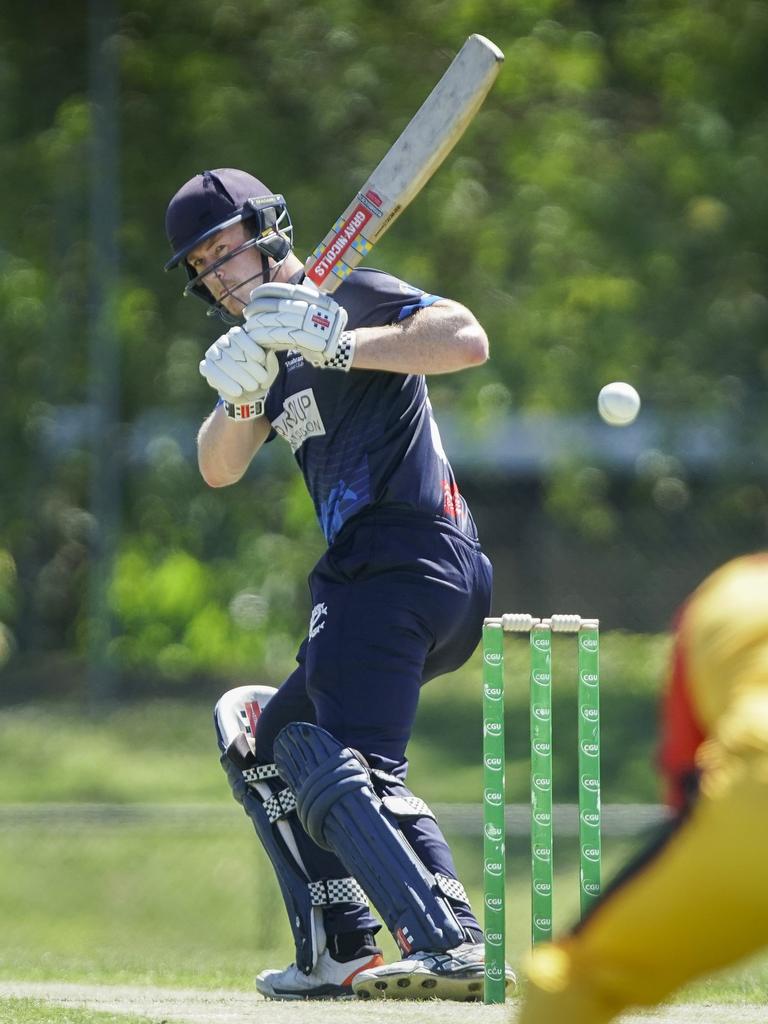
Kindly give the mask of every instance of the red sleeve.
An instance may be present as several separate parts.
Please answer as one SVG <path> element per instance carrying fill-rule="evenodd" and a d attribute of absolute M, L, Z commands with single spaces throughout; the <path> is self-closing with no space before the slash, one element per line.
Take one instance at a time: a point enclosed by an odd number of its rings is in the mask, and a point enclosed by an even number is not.
<path fill-rule="evenodd" d="M 662 703 L 661 739 L 659 751 L 659 764 L 666 786 L 666 801 L 677 810 L 682 809 L 686 802 L 686 783 L 693 779 L 696 771 L 695 754 L 705 735 L 696 717 L 689 694 L 688 682 L 689 674 L 681 632 L 682 615 L 679 615 L 669 677 Z"/>

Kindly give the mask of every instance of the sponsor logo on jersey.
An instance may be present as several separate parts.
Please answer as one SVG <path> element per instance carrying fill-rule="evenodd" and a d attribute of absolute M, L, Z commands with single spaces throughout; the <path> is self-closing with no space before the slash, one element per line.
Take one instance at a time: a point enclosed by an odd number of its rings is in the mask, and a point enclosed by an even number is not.
<path fill-rule="evenodd" d="M 325 435 L 326 431 L 312 388 L 308 388 L 286 397 L 283 404 L 283 412 L 272 422 L 272 426 L 290 445 L 293 452 L 297 451 L 306 440 L 312 437 Z"/>
<path fill-rule="evenodd" d="M 294 350 L 290 350 L 287 354 L 285 362 L 285 370 L 289 373 L 304 366 L 305 362 L 302 354 Z"/>
<path fill-rule="evenodd" d="M 324 603 L 318 603 L 313 608 L 311 613 L 309 629 L 309 640 L 311 641 L 324 627 L 326 623 L 327 611 L 327 605 Z"/>

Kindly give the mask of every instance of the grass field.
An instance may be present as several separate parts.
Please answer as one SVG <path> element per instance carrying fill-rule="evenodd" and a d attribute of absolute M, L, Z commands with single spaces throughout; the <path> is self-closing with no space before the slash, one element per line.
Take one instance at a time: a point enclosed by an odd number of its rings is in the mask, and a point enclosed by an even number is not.
<path fill-rule="evenodd" d="M 30 1024 L 31 1020 L 64 1024 L 112 1024 L 116 1012 L 128 1015 L 117 1019 L 125 1024 L 137 1024 L 148 1019 L 154 1024 L 258 1024 L 388 1024 L 400 1024 L 405 1016 L 410 1024 L 511 1024 L 517 1020 L 520 1002 L 513 1000 L 502 1006 L 431 1001 L 362 1003 L 355 999 L 329 1002 L 317 1001 L 298 1003 L 265 1001 L 254 993 L 239 993 L 228 990 L 199 990 L 144 987 L 49 984 L 38 987 L 28 983 L 26 987 L 40 993 L 39 999 L 0 999 L 0 1014 L 6 1011 L 9 1017 L 0 1017 L 0 1024 Z M 765 1005 L 743 1003 L 731 1005 L 709 1001 L 705 1004 L 677 1003 L 622 1015 L 618 1024 L 765 1024 Z M 0 994 L 11 987 L 0 982 Z M 17 991 L 25 986 L 18 983 L 12 988 Z"/>
<path fill-rule="evenodd" d="M 293 955 L 278 889 L 249 823 L 233 804 L 231 829 L 206 828 L 205 822 L 191 821 L 188 833 L 183 827 L 98 825 L 84 829 L 24 825 L 5 832 L 0 841 L 0 919 L 14 924 L 0 933 L 0 978 L 47 978 L 249 988 L 257 967 L 287 964 Z M 508 903 L 510 957 L 517 959 L 527 943 L 528 921 L 527 861 L 523 841 L 511 839 Z M 560 849 L 560 893 L 556 909 L 559 922 L 566 923 L 574 912 L 577 894 L 573 843 Z M 453 843 L 459 870 L 479 907 L 481 841 L 457 836 Z M 608 860 L 614 864 L 628 849 L 623 842 L 608 850 Z M 382 940 L 391 956 L 397 955 L 388 934 Z"/>
<path fill-rule="evenodd" d="M 282 902 L 269 865 L 240 808 L 233 802 L 217 759 L 209 704 L 169 700 L 118 707 L 96 720 L 65 704 L 0 709 L 0 804 L 24 806 L 55 803 L 168 804 L 168 814 L 145 821 L 63 814 L 17 820 L 0 831 L 0 979 L 140 986 L 170 986 L 253 995 L 252 975 L 265 966 L 285 966 L 293 957 Z M 602 709 L 604 798 L 607 802 L 655 800 L 658 791 L 652 767 L 658 686 L 667 645 L 665 637 L 629 637 L 611 634 L 603 638 Z M 480 670 L 476 657 L 467 670 L 426 686 L 411 752 L 411 784 L 429 802 L 478 802 L 480 789 Z M 566 643 L 555 646 L 555 800 L 576 798 L 574 679 L 563 670 L 571 655 Z M 521 644 L 509 648 L 507 737 L 509 801 L 524 801 L 527 787 L 527 708 L 525 654 Z M 768 960 L 762 959 L 691 987 L 678 998 L 703 1005 L 732 1004 L 737 1022 L 741 1005 L 768 1002 Z M 507 906 L 509 959 L 516 965 L 528 945 L 529 909 L 527 841 L 510 837 Z M 73 1008 L 41 1010 L 28 1001 L 0 1000 L 0 1023 L 112 1024 L 112 1018 Z M 566 838 L 556 845 L 555 925 L 561 929 L 573 919 L 577 907 L 576 842 Z M 449 833 L 460 873 L 476 906 L 481 906 L 481 840 Z M 605 874 L 610 875 L 638 843 L 605 836 Z M 420 1009 L 409 1022 L 460 1019 Z M 495 1023 L 497 1008 L 479 1008 L 483 1020 Z M 397 955 L 390 937 L 381 938 L 388 957 Z M 463 1008 L 462 1023 L 472 1019 L 475 1008 Z M 199 804 L 213 805 L 216 815 L 204 814 Z"/>
<path fill-rule="evenodd" d="M 191 820 L 187 829 L 178 824 L 129 825 L 103 824 L 80 827 L 19 826 L 5 831 L 0 840 L 0 979 L 50 980 L 181 986 L 252 991 L 253 973 L 265 966 L 285 966 L 293 956 L 280 896 L 268 865 L 248 823 L 233 803 L 231 828 L 209 827 L 204 820 Z M 528 943 L 529 913 L 527 848 L 524 838 L 510 837 L 507 906 L 509 959 L 517 964 Z M 700 984 L 693 990 L 695 998 L 720 1002 L 765 1001 L 768 996 L 768 963 L 758 961 L 741 970 Z M 577 865 L 575 841 L 565 837 L 556 848 L 555 924 L 560 928 L 573 919 L 577 904 Z M 476 906 L 480 906 L 480 841 L 457 835 L 451 839 L 459 869 Z M 606 836 L 606 873 L 610 873 L 636 844 Z M 391 939 L 385 934 L 381 940 L 389 957 L 397 955 Z"/>
<path fill-rule="evenodd" d="M 155 1024 L 145 1017 L 96 1011 L 81 1008 L 56 1006 L 40 1000 L 28 999 L 0 999 L 0 1024 Z"/>

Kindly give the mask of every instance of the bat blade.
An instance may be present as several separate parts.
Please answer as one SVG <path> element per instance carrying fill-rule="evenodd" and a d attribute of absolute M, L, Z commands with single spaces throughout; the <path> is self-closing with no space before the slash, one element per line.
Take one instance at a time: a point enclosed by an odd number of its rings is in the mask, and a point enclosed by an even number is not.
<path fill-rule="evenodd" d="M 469 37 L 433 90 L 341 216 L 306 262 L 305 274 L 321 292 L 332 293 L 361 261 L 428 181 L 461 137 L 486 97 L 500 69 L 504 56 L 501 50 L 485 37 L 476 34 Z"/>

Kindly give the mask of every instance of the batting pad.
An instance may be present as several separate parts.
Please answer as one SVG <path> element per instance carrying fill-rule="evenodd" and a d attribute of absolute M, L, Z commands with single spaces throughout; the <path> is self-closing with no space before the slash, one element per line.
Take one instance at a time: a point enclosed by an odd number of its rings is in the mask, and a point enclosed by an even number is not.
<path fill-rule="evenodd" d="M 307 832 L 316 843 L 334 852 L 361 884 L 384 920 L 404 954 L 417 950 L 441 951 L 451 949 L 463 941 L 464 933 L 449 904 L 440 894 L 440 883 L 419 859 L 374 791 L 368 769 L 351 749 L 343 746 L 328 731 L 308 723 L 291 723 L 282 729 L 274 743 L 275 763 L 280 775 L 295 793 L 298 817 Z"/>
<path fill-rule="evenodd" d="M 280 778 L 274 764 L 259 763 L 253 750 L 258 714 L 276 690 L 266 687 L 241 687 L 227 692 L 216 705 L 215 717 L 220 744 L 227 743 L 221 761 L 236 799 L 243 806 L 273 866 L 285 905 L 295 944 L 297 967 L 306 974 L 310 973 L 326 946 L 323 909 L 340 903 L 367 906 L 367 897 L 354 878 L 318 878 L 307 870 L 294 837 L 302 829 L 294 814 L 295 798 Z"/>

